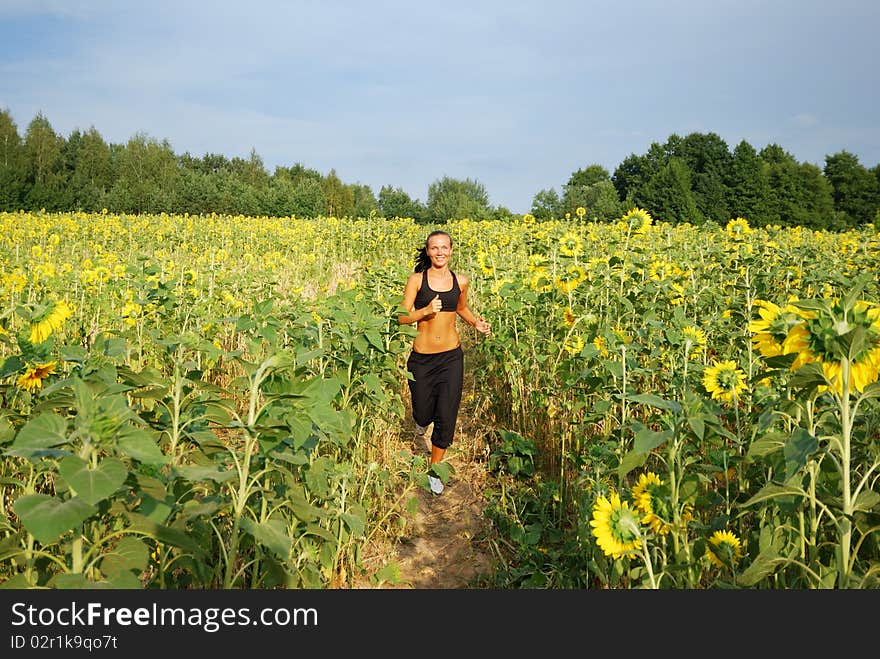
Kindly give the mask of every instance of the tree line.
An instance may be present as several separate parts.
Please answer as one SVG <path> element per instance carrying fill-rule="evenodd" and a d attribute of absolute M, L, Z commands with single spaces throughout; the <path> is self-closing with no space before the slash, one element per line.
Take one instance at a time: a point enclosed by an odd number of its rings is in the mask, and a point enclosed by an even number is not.
<path fill-rule="evenodd" d="M 633 207 L 645 208 L 656 218 L 673 223 L 683 222 L 724 224 L 732 218 L 743 217 L 753 225 L 803 226 L 816 229 L 843 230 L 870 223 L 880 224 L 880 164 L 869 169 L 860 163 L 857 156 L 845 150 L 826 156 L 823 168 L 809 162 L 801 162 L 777 144 L 770 144 L 758 151 L 744 139 L 732 151 L 717 133 L 695 133 L 683 137 L 673 134 L 664 144 L 652 143 L 646 154 L 630 154 L 611 173 L 597 164 L 575 171 L 559 192 L 553 189 L 539 191 L 534 198 L 532 212 L 536 217 L 557 217 L 584 207 L 587 217 L 600 220 L 614 219 Z"/>
<path fill-rule="evenodd" d="M 94 127 L 84 131 L 77 128 L 67 137 L 56 132 L 42 112 L 36 115 L 21 135 L 8 109 L 0 112 L 0 210 L 29 210 L 137 213 L 218 213 L 277 216 L 410 217 L 419 222 L 444 222 L 452 218 L 499 219 L 514 215 L 507 207 L 490 205 L 486 187 L 476 179 L 437 178 L 430 186 L 424 203 L 396 185 L 384 185 L 376 194 L 367 184 L 342 182 L 334 170 L 324 174 L 300 163 L 277 167 L 270 173 L 254 149 L 246 159 L 209 153 L 201 157 L 176 153 L 169 142 L 138 133 L 124 144 L 108 143 Z M 653 143 L 644 155 L 631 154 L 612 172 L 595 163 L 575 171 L 559 189 L 542 189 L 535 194 L 529 212 L 540 220 L 575 216 L 598 221 L 615 220 L 634 206 L 648 210 L 656 219 L 675 223 L 723 223 L 740 216 L 754 225 L 774 224 L 838 230 L 873 222 L 880 224 L 880 164 L 869 170 L 846 150 L 827 156 L 823 167 L 799 161 L 775 143 L 759 151 L 743 140 L 733 150 L 715 133 L 693 133 L 683 137 L 672 135 L 665 144 Z"/>

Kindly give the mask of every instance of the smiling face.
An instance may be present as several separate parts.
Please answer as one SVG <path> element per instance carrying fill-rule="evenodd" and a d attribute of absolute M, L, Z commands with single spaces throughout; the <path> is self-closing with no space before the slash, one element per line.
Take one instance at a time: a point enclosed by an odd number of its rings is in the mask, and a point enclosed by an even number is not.
<path fill-rule="evenodd" d="M 443 234 L 431 235 L 426 244 L 426 252 L 430 259 L 433 267 L 437 268 L 441 268 L 447 265 L 453 251 L 450 236 Z"/>

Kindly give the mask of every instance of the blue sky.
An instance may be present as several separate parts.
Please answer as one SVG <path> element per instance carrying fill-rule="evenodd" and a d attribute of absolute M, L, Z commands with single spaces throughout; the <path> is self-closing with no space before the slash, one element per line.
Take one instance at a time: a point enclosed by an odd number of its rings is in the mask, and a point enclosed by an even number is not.
<path fill-rule="evenodd" d="M 526 213 L 539 189 L 560 189 L 574 171 L 596 163 L 612 172 L 627 155 L 645 153 L 652 142 L 664 142 L 672 134 L 716 132 L 732 150 L 743 138 L 757 149 L 776 142 L 799 160 L 823 166 L 825 156 L 847 149 L 869 168 L 880 163 L 880 3 L 875 0 L 688 0 L 595 2 L 591 0 L 497 1 L 248 1 L 0 0 L 0 108 L 10 111 L 22 135 L 38 112 L 62 135 L 94 126 L 108 142 L 123 143 L 139 132 L 170 143 L 175 152 L 247 157 L 254 148 L 271 173 L 277 165 L 303 164 L 326 174 L 333 168 L 344 182 L 368 184 L 376 194 L 383 185 L 399 186 L 424 203 L 430 183 L 444 176 L 475 179 L 486 187 L 491 203 Z"/>

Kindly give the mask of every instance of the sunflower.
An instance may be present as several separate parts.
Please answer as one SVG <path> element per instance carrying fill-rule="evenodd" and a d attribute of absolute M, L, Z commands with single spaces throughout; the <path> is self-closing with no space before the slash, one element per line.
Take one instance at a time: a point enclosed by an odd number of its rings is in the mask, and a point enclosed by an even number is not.
<path fill-rule="evenodd" d="M 728 237 L 736 239 L 743 238 L 753 231 L 749 226 L 748 221 L 742 217 L 738 217 L 729 221 L 726 226 L 726 232 Z"/>
<path fill-rule="evenodd" d="M 736 366 L 736 362 L 732 360 L 722 361 L 714 360 L 712 366 L 706 368 L 703 377 L 703 385 L 713 399 L 723 401 L 731 401 L 735 396 L 739 397 L 740 393 L 746 389 L 745 376 L 744 372 Z"/>
<path fill-rule="evenodd" d="M 743 555 L 743 550 L 740 539 L 736 535 L 729 531 L 715 531 L 709 539 L 708 554 L 710 560 L 719 567 L 723 567 L 726 565 L 735 565 Z"/>
<path fill-rule="evenodd" d="M 556 278 L 556 288 L 567 294 L 575 290 L 580 283 L 586 279 L 586 273 L 583 268 L 578 265 L 571 265 L 564 274 Z"/>
<path fill-rule="evenodd" d="M 566 307 L 563 311 L 563 318 L 566 325 L 571 326 L 575 323 L 575 317 L 570 307 Z"/>
<path fill-rule="evenodd" d="M 593 345 L 599 352 L 602 357 L 608 357 L 609 354 L 604 337 L 597 335 L 593 340 Z"/>
<path fill-rule="evenodd" d="M 566 256 L 580 256 L 583 252 L 583 242 L 578 234 L 573 231 L 568 231 L 560 238 L 559 247 L 559 252 Z"/>
<path fill-rule="evenodd" d="M 708 341 L 704 331 L 694 326 L 685 326 L 682 331 L 685 339 L 685 353 L 695 355 L 699 354 Z"/>
<path fill-rule="evenodd" d="M 638 208 L 633 208 L 622 217 L 622 221 L 626 223 L 628 229 L 632 232 L 642 234 L 647 232 L 653 220 L 648 211 Z"/>
<path fill-rule="evenodd" d="M 582 206 L 578 206 L 575 212 L 578 218 L 582 218 L 584 217 L 586 213 L 586 209 Z"/>
<path fill-rule="evenodd" d="M 878 380 L 880 365 L 880 306 L 864 301 L 856 301 L 851 307 L 844 309 L 840 300 L 833 300 L 830 306 L 818 312 L 799 311 L 803 321 L 791 327 L 783 343 L 785 353 L 797 353 L 797 358 L 790 369 L 796 370 L 806 363 L 819 362 L 829 386 L 818 387 L 820 391 L 832 389 L 841 395 L 843 390 L 843 359 L 849 360 L 849 389 L 860 393 L 869 385 Z M 858 352 L 852 353 L 852 336 L 861 335 Z"/>
<path fill-rule="evenodd" d="M 627 502 L 622 502 L 618 494 L 613 491 L 608 497 L 602 496 L 598 497 L 594 505 L 592 513 L 593 518 L 590 522 L 597 544 L 608 557 L 617 558 L 633 554 L 641 548 L 638 513 L 629 507 Z"/>
<path fill-rule="evenodd" d="M 18 386 L 28 391 L 32 391 L 42 387 L 42 380 L 55 371 L 57 365 L 57 361 L 51 361 L 29 368 L 18 378 L 17 383 Z"/>
<path fill-rule="evenodd" d="M 657 512 L 665 512 L 665 502 L 663 501 L 661 489 L 664 483 L 656 473 L 649 472 L 641 474 L 632 489 L 632 496 L 637 509 L 643 513 L 642 522 L 646 524 L 656 533 L 664 535 L 671 531 L 672 525 L 659 516 Z"/>
<path fill-rule="evenodd" d="M 58 331 L 64 322 L 71 316 L 73 312 L 71 308 L 65 301 L 62 300 L 57 302 L 41 316 L 36 321 L 31 324 L 31 330 L 29 339 L 30 343 L 35 344 L 41 343 L 49 338 L 53 331 Z"/>
<path fill-rule="evenodd" d="M 765 300 L 758 299 L 754 301 L 760 320 L 753 320 L 749 322 L 748 328 L 754 335 L 752 339 L 753 344 L 763 357 L 771 357 L 787 353 L 783 343 L 792 327 L 803 320 L 802 312 L 791 303 L 782 308 L 775 304 Z"/>
<path fill-rule="evenodd" d="M 564 349 L 569 355 L 574 356 L 578 355 L 583 350 L 584 344 L 583 338 L 578 335 L 574 335 L 569 340 L 564 343 Z"/>
<path fill-rule="evenodd" d="M 651 508 L 652 490 L 663 485 L 663 482 L 658 475 L 652 472 L 648 472 L 640 474 L 636 484 L 632 487 L 632 496 L 637 509 L 644 513 L 651 512 Z"/>

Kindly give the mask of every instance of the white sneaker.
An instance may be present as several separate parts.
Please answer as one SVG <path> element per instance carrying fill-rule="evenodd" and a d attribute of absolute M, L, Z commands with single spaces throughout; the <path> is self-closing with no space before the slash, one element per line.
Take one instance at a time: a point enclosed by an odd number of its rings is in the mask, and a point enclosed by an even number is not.
<path fill-rule="evenodd" d="M 430 488 L 433 493 L 438 495 L 442 493 L 444 489 L 444 485 L 440 479 L 434 476 L 430 475 L 428 476 L 429 480 Z"/>

